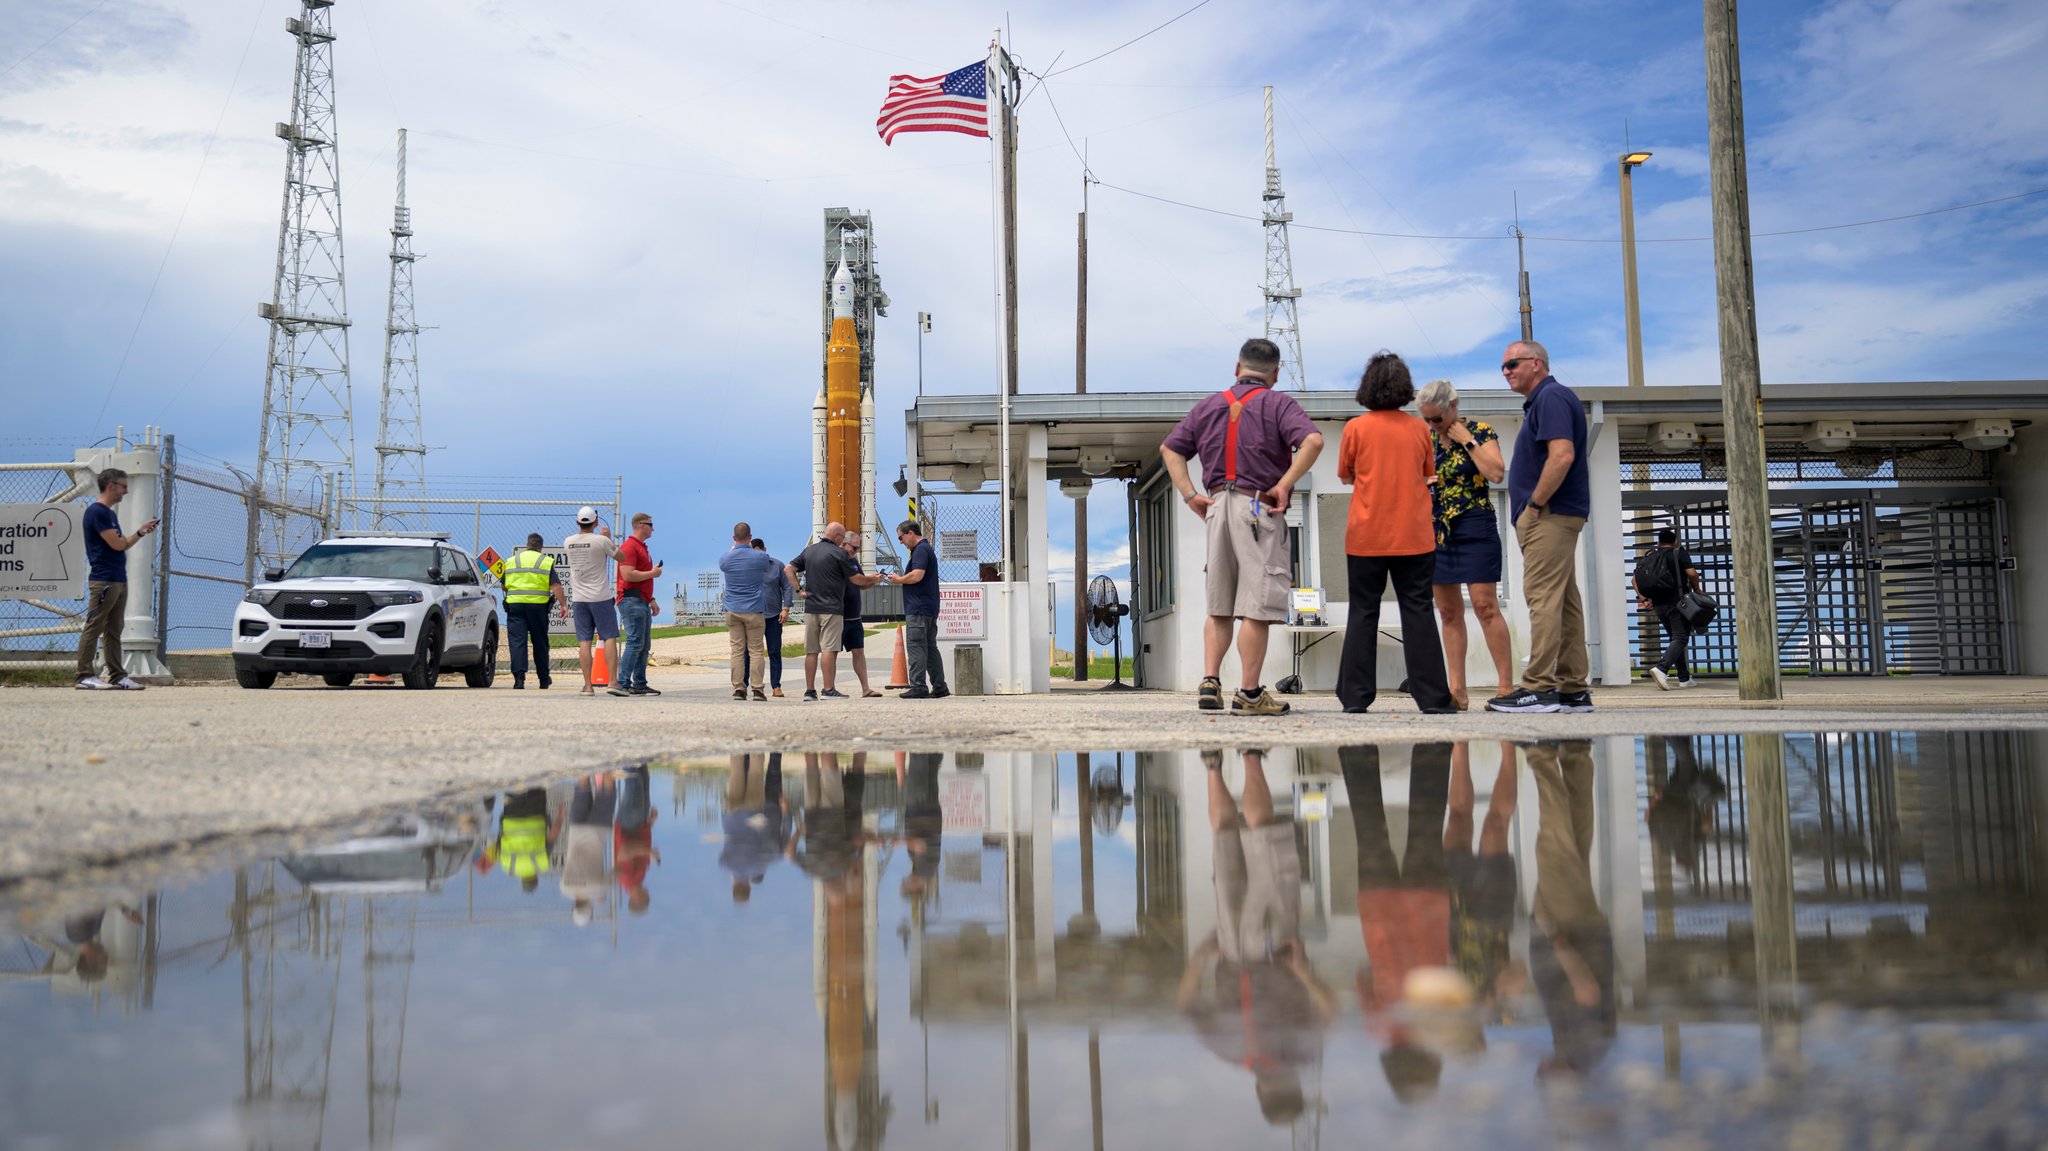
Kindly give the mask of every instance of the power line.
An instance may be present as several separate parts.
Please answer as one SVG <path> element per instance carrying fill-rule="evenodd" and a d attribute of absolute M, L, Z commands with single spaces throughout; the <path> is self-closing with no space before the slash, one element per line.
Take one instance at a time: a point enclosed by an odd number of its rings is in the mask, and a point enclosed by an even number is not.
<path fill-rule="evenodd" d="M 88 430 L 96 430 L 107 411 L 163 276 L 220 133 L 220 129 L 244 68 L 266 4 L 265 0 L 257 0 L 257 13 L 236 70 L 202 155 L 201 161 L 142 306 L 99 410 Z"/>
<path fill-rule="evenodd" d="M 42 43 L 0 71 L 0 76 L 5 76 L 52 44 L 105 5 L 108 0 L 100 0 L 95 5 Z"/>
<path fill-rule="evenodd" d="M 1048 78 L 1079 69 L 1108 56 L 1142 40 L 1184 18 L 1208 4 L 1211 0 L 1201 0 L 1190 8 L 1134 38 L 1095 56 L 1057 72 L 1050 73 Z"/>
<path fill-rule="evenodd" d="M 1915 212 L 1850 222 L 1752 233 L 1753 238 L 1778 237 L 1868 226 L 1961 211 L 2048 194 L 2048 187 L 1984 200 Z M 1296 221 L 1293 226 L 1306 230 L 1382 238 L 1455 241 L 1504 241 L 1512 239 L 1510 235 L 1410 234 L 1307 224 Z M 1099 187 L 1195 211 L 1261 223 L 1261 217 L 1177 200 L 1097 180 Z M 1618 244 L 1620 238 L 1524 235 L 1525 240 L 1567 243 Z M 1712 241 L 1712 235 L 1671 237 L 1637 237 L 1637 243 L 1679 243 Z"/>

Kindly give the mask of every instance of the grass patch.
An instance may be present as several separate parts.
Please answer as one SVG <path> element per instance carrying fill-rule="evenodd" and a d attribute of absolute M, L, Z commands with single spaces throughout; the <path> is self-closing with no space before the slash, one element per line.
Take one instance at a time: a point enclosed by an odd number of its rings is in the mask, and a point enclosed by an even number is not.
<path fill-rule="evenodd" d="M 1109 681 L 1116 678 L 1117 661 L 1112 657 L 1091 658 L 1088 664 L 1088 677 L 1090 681 L 1096 680 Z M 1054 660 L 1050 671 L 1054 678 L 1072 680 L 1073 664 L 1072 659 Z M 1127 657 L 1121 661 L 1122 673 L 1126 676 L 1132 675 L 1133 667 L 1131 659 Z"/>
<path fill-rule="evenodd" d="M 71 666 L 67 662 L 63 666 L 46 669 L 0 669 L 0 687 L 65 685 L 74 681 L 75 674 Z M 29 658 L 27 654 L 18 658 Z"/>

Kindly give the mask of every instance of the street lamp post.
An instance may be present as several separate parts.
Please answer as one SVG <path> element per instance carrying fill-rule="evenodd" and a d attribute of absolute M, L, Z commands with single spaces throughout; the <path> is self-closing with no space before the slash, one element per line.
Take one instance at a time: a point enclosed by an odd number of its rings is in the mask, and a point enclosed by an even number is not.
<path fill-rule="evenodd" d="M 918 395 L 921 399 L 923 384 L 922 345 L 923 336 L 931 331 L 931 313 L 922 311 L 917 314 L 918 339 L 917 344 L 918 368 Z"/>
<path fill-rule="evenodd" d="M 1625 309 L 1628 386 L 1641 387 L 1644 383 L 1640 314 L 1638 296 L 1632 193 L 1632 171 L 1650 158 L 1652 153 L 1645 151 L 1631 151 L 1619 157 L 1619 190 Z"/>

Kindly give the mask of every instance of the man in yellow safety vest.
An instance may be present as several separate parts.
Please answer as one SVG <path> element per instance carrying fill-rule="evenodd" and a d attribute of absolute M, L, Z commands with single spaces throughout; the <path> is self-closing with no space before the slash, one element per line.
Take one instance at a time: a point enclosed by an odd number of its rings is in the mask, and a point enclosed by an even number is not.
<path fill-rule="evenodd" d="M 564 593 L 555 569 L 555 558 L 541 551 L 543 538 L 536 532 L 528 535 L 526 545 L 505 561 L 500 578 L 504 590 L 514 689 L 524 689 L 528 665 L 528 644 L 530 640 L 539 689 L 547 690 L 552 682 L 548 634 L 550 601 L 564 605 Z"/>

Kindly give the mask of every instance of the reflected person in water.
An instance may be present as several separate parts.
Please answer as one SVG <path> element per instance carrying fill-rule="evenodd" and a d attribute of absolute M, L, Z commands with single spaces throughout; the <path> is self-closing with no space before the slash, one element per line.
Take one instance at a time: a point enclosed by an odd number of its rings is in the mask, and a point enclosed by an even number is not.
<path fill-rule="evenodd" d="M 1176 993 L 1176 1008 L 1192 1022 L 1204 1045 L 1220 1057 L 1251 1072 L 1262 1115 L 1275 1126 L 1290 1124 L 1306 1108 L 1299 1071 L 1320 1059 L 1324 1031 L 1337 1012 L 1335 997 L 1311 969 L 1299 931 L 1301 874 L 1292 820 L 1276 815 L 1264 768 L 1264 751 L 1243 751 L 1244 779 L 1241 805 L 1229 794 L 1221 751 L 1204 751 L 1210 821 L 1214 837 L 1214 876 L 1218 926 L 1191 955 Z M 1204 976 L 1213 965 L 1214 977 L 1204 994 Z"/>
<path fill-rule="evenodd" d="M 537 889 L 540 876 L 552 869 L 551 857 L 562 827 L 561 818 L 549 819 L 547 789 L 536 787 L 504 795 L 498 822 L 498 834 L 477 858 L 474 867 L 478 873 L 487 873 L 494 867 L 501 868 L 519 882 L 522 891 L 530 893 Z"/>
<path fill-rule="evenodd" d="M 767 871 L 792 848 L 788 802 L 783 791 L 782 752 L 730 755 L 725 808 L 721 818 L 724 834 L 718 865 L 730 875 L 732 903 L 745 904 L 751 897 L 753 887 L 765 880 Z"/>
<path fill-rule="evenodd" d="M 652 826 L 657 816 L 651 805 L 649 768 L 644 763 L 625 768 L 618 776 L 616 812 L 613 827 L 613 859 L 618 884 L 624 894 L 628 910 L 635 915 L 644 915 L 651 902 L 651 896 L 645 885 L 650 865 L 660 865 L 661 854 L 653 842 Z"/>
<path fill-rule="evenodd" d="M 1588 741 L 1540 741 L 1522 745 L 1538 796 L 1537 873 L 1530 944 L 1530 965 L 1551 1026 L 1554 1050 L 1539 1065 L 1538 1078 L 1589 1073 L 1604 1059 L 1617 1034 L 1616 963 L 1612 928 L 1598 904 L 1591 877 L 1590 856 L 1595 834 L 1595 770 Z"/>
<path fill-rule="evenodd" d="M 1404 1104 L 1433 1098 L 1441 1080 L 1442 1058 L 1411 1033 L 1400 1009 L 1407 975 L 1416 969 L 1448 967 L 1451 911 L 1450 880 L 1446 864 L 1444 828 L 1451 773 L 1451 743 L 1414 744 L 1411 754 L 1406 842 L 1400 858 L 1395 855 L 1386 818 L 1381 770 L 1381 749 L 1375 745 L 1352 745 L 1339 750 L 1357 846 L 1358 910 L 1369 967 L 1358 976 L 1358 995 L 1368 1031 L 1385 1046 L 1380 1061 L 1390 1090 Z"/>
<path fill-rule="evenodd" d="M 942 757 L 939 753 L 909 753 L 899 773 L 902 801 L 900 838 L 909 857 L 909 871 L 901 883 L 900 894 L 914 909 L 921 909 L 930 897 L 937 878 L 943 837 L 944 816 L 939 794 L 937 776 Z"/>
<path fill-rule="evenodd" d="M 610 772 L 598 772 L 578 779 L 571 797 L 560 886 L 564 897 L 572 900 L 572 921 L 581 928 L 593 920 L 596 902 L 607 896 L 612 873 L 607 858 L 617 797 L 616 784 Z"/>
<path fill-rule="evenodd" d="M 1650 780 L 1645 818 L 1653 849 L 1671 857 L 1695 883 L 1700 873 L 1702 851 L 1713 830 L 1718 806 L 1728 790 L 1724 781 L 1710 768 L 1702 769 L 1698 763 L 1692 736 L 1646 737 L 1646 752 L 1662 748 L 1668 775 L 1662 782 Z"/>
<path fill-rule="evenodd" d="M 1475 852 L 1473 840 L 1476 793 L 1471 767 L 1471 745 L 1460 741 L 1452 749 L 1448 817 L 1444 837 L 1451 896 L 1449 943 L 1452 963 L 1472 985 L 1485 1018 L 1507 1023 L 1510 1007 L 1527 986 L 1527 966 L 1511 957 L 1509 944 L 1518 894 L 1515 861 L 1509 849 L 1509 828 L 1517 802 L 1519 766 L 1512 743 L 1499 743 L 1499 758 Z"/>

